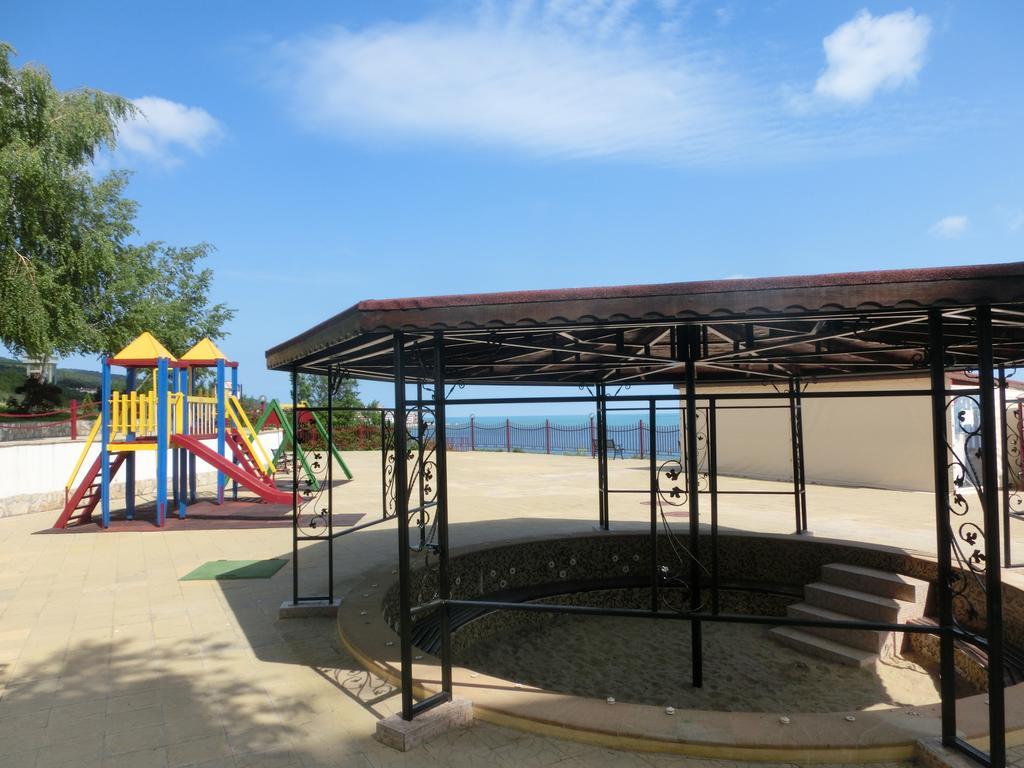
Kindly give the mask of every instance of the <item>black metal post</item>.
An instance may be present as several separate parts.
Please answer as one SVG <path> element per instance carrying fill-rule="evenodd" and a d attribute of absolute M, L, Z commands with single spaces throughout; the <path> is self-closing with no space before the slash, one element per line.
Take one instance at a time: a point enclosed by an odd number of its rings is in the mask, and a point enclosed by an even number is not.
<path fill-rule="evenodd" d="M 1007 567 L 1012 566 L 1011 537 L 1011 484 L 1009 444 L 1009 434 L 1007 404 L 1007 383 L 1005 367 L 1000 364 L 998 371 L 1000 440 L 999 448 L 1002 459 L 1001 463 L 1002 473 L 1002 488 L 1004 559 Z"/>
<path fill-rule="evenodd" d="M 435 428 L 436 502 L 437 540 L 439 560 L 438 574 L 440 600 L 445 601 L 451 598 L 450 585 L 449 517 L 447 490 L 445 382 L 444 371 L 444 341 L 443 332 L 437 331 L 434 335 L 434 403 Z M 450 606 L 445 602 L 441 609 L 440 625 L 441 637 L 442 690 L 451 700 L 452 688 Z"/>
<path fill-rule="evenodd" d="M 949 485 L 948 422 L 945 373 L 945 347 L 942 314 L 940 310 L 929 310 L 929 323 L 930 387 L 931 392 L 936 529 L 936 541 L 938 564 L 938 600 L 940 652 L 940 683 L 943 744 L 951 747 L 956 745 L 956 696 L 953 631 L 952 570 L 951 539 L 949 520 Z"/>
<path fill-rule="evenodd" d="M 689 529 L 691 610 L 697 612 L 701 605 L 701 570 L 699 560 L 699 464 L 697 444 L 697 423 L 695 362 L 699 354 L 699 330 L 697 326 L 686 326 L 687 336 L 685 370 L 686 403 L 687 479 L 689 510 Z M 702 651 L 702 625 L 698 618 L 691 621 L 691 674 L 693 687 L 702 687 L 703 668 Z"/>
<path fill-rule="evenodd" d="M 606 531 L 610 529 L 609 493 L 607 442 L 607 411 L 606 388 L 604 384 L 600 383 L 595 386 L 597 406 L 597 447 L 599 498 L 599 528 Z"/>
<path fill-rule="evenodd" d="M 652 400 L 649 403 L 649 419 L 650 425 L 649 442 L 650 541 L 649 546 L 650 572 L 651 612 L 657 612 L 659 604 L 658 542 L 658 486 L 659 482 L 657 460 L 657 418 L 656 401 Z"/>
<path fill-rule="evenodd" d="M 797 456 L 800 475 L 800 482 L 799 493 L 803 533 L 809 533 L 808 522 L 808 515 L 806 491 L 806 481 L 805 446 L 803 425 L 802 394 L 800 379 L 796 378 L 795 382 L 796 388 L 795 396 L 796 402 L 796 419 L 798 452 Z"/>
<path fill-rule="evenodd" d="M 395 497 L 395 512 L 397 516 L 399 575 L 399 626 L 400 642 L 402 718 L 410 721 L 414 715 L 412 679 L 411 604 L 411 583 L 409 541 L 407 466 L 406 405 L 404 358 L 404 341 L 402 332 L 395 332 L 393 345 L 395 394 L 394 427 L 395 442 L 394 449 L 395 462 L 394 473 Z"/>
<path fill-rule="evenodd" d="M 292 405 L 292 434 L 293 438 L 292 451 L 292 504 L 293 508 L 292 545 L 293 605 L 298 605 L 299 557 L 298 550 L 299 528 L 299 504 L 298 463 L 298 435 L 297 431 L 298 419 L 298 374 L 294 369 L 291 373 Z"/>
<path fill-rule="evenodd" d="M 334 547 L 333 526 L 333 499 L 334 493 L 333 484 L 334 446 L 333 435 L 334 431 L 333 412 L 333 398 L 335 381 L 333 371 L 333 366 L 328 366 L 327 381 L 327 448 L 326 452 L 327 472 L 327 529 L 328 535 L 327 546 L 328 568 L 328 602 L 333 604 L 334 586 L 333 579 L 334 567 L 333 551 Z"/>
<path fill-rule="evenodd" d="M 381 475 L 382 509 L 382 517 L 387 518 L 389 514 L 389 509 L 388 498 L 389 492 L 388 485 L 386 481 L 387 474 L 388 452 L 388 443 L 387 411 L 383 409 L 379 412 L 380 424 Z"/>
<path fill-rule="evenodd" d="M 711 611 L 716 616 L 720 611 L 719 589 L 718 514 L 717 436 L 717 421 L 716 400 L 712 396 L 709 400 L 708 409 L 708 447 L 709 455 L 708 462 L 711 517 Z"/>
<path fill-rule="evenodd" d="M 1004 641 L 1002 599 L 1000 532 L 1000 510 L 998 489 L 997 430 L 995 412 L 995 387 L 991 308 L 987 306 L 978 306 L 976 313 L 978 356 L 979 393 L 982 433 L 982 485 L 980 497 L 983 507 L 985 538 L 986 627 L 988 661 L 988 679 L 990 758 L 992 768 L 1004 768 L 1006 759 L 1004 674 Z"/>
<path fill-rule="evenodd" d="M 423 400 L 423 389 L 421 381 L 417 381 L 416 387 L 417 397 L 417 459 L 416 466 L 418 493 L 418 507 L 417 524 L 419 531 L 419 549 L 423 550 L 426 545 L 425 477 L 423 464 L 425 451 L 424 438 L 425 423 L 423 410 L 420 404 Z"/>
<path fill-rule="evenodd" d="M 789 380 L 789 405 L 790 419 L 793 490 L 795 517 L 795 533 L 805 533 L 807 529 L 806 520 L 806 508 L 805 489 L 803 473 L 804 465 L 803 436 L 799 381 L 792 376 Z"/>

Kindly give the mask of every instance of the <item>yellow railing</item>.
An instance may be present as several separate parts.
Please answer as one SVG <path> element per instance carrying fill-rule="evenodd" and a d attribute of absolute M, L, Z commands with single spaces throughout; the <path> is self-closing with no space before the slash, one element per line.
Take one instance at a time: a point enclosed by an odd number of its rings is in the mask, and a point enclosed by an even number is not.
<path fill-rule="evenodd" d="M 98 414 L 87 437 L 82 451 L 78 459 L 66 484 L 66 490 L 70 490 L 75 481 L 90 447 L 98 435 L 101 423 L 101 419 Z"/>
<path fill-rule="evenodd" d="M 155 392 L 139 392 L 133 391 L 129 393 L 113 393 L 110 402 L 110 426 L 109 439 L 126 438 L 131 432 L 140 437 L 150 436 L 156 429 L 157 414 L 156 409 L 157 400 Z"/>
<path fill-rule="evenodd" d="M 188 411 L 189 431 L 193 434 L 212 434 L 217 432 L 217 397 L 190 395 L 188 399 Z"/>
<path fill-rule="evenodd" d="M 110 403 L 110 426 L 109 441 L 127 440 L 130 434 L 137 438 L 155 437 L 157 432 L 158 416 L 157 396 L 155 392 L 139 392 L 134 391 L 127 393 L 113 393 Z M 168 424 L 172 433 L 183 431 L 183 412 L 184 396 L 179 393 L 169 393 L 168 398 Z"/>
<path fill-rule="evenodd" d="M 255 459 L 261 471 L 265 474 L 273 474 L 276 470 L 270 455 L 262 444 L 252 424 L 237 397 L 229 394 L 227 401 L 227 413 L 233 425 L 247 445 L 250 453 Z"/>

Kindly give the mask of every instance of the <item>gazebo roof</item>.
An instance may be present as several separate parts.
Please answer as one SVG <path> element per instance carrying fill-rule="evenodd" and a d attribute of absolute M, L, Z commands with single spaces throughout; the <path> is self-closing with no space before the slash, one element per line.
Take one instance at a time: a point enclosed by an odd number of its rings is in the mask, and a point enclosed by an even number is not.
<path fill-rule="evenodd" d="M 876 376 L 920 369 L 924 366 L 928 309 L 943 310 L 953 367 L 972 368 L 976 358 L 971 312 L 977 304 L 994 307 L 997 363 L 1024 359 L 1024 262 L 1003 264 L 625 286 L 438 296 L 361 302 L 266 352 L 270 369 L 324 372 L 330 367 L 347 375 L 388 380 L 393 376 L 393 336 L 402 331 L 412 359 L 409 376 L 426 377 L 435 331 L 444 331 L 446 379 L 453 382 L 538 384 L 678 382 L 685 371 L 681 326 L 699 324 L 701 351 L 696 367 L 704 381 L 733 381 L 759 378 Z"/>

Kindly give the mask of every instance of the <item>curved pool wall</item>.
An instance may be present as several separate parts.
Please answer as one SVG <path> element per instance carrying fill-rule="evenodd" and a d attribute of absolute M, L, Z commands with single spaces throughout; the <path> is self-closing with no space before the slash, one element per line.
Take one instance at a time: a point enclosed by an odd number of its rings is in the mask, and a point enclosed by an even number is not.
<path fill-rule="evenodd" d="M 450 561 L 452 599 L 532 600 L 599 590 L 648 587 L 650 570 L 650 536 L 638 533 L 600 533 L 557 538 L 531 539 L 474 548 L 454 554 Z M 787 535 L 720 533 L 718 563 L 723 612 L 784 616 L 786 604 L 801 601 L 804 585 L 819 580 L 821 566 L 838 561 L 927 580 L 931 585 L 926 613 L 933 616 L 938 565 L 932 558 L 897 549 Z M 979 581 L 968 577 L 961 582 L 962 590 L 953 607 L 957 621 L 966 628 L 985 631 L 986 600 Z M 1024 594 L 1017 588 L 1003 583 L 1004 638 L 1011 647 L 1024 649 Z M 689 563 L 679 561 L 686 556 L 687 539 L 679 536 L 673 544 L 666 535 L 658 535 L 657 565 L 667 565 L 672 573 L 688 574 Z M 436 562 L 412 569 L 412 603 L 426 603 L 438 593 Z M 385 595 L 383 608 L 386 621 L 397 627 L 398 590 L 396 581 Z M 710 569 L 711 538 L 701 535 L 698 560 Z M 710 594 L 706 587 L 703 598 L 709 606 Z M 647 607 L 650 603 L 640 600 L 635 607 Z"/>
<path fill-rule="evenodd" d="M 491 723 L 607 747 L 721 759 L 818 763 L 869 762 L 910 759 L 920 738 L 935 738 L 941 730 L 940 704 L 848 712 L 792 713 L 784 725 L 777 713 L 681 709 L 669 718 L 658 706 L 621 702 L 609 707 L 603 700 L 569 695 L 521 685 L 474 670 L 453 666 L 454 695 L 472 700 L 475 718 Z M 452 552 L 452 593 L 455 598 L 561 599 L 642 600 L 650 567 L 647 533 L 589 533 L 580 535 L 495 542 Z M 821 565 L 843 561 L 935 581 L 938 567 L 931 557 L 891 548 L 796 536 L 727 532 L 718 537 L 723 609 L 771 615 L 783 613 L 786 604 L 800 598 L 804 584 L 818 580 Z M 338 624 L 341 643 L 365 669 L 395 686 L 400 682 L 400 642 L 394 628 L 397 604 L 397 572 L 391 564 L 382 564 L 361 574 L 339 609 Z M 974 745 L 986 749 L 988 717 L 985 693 L 958 699 L 958 731 Z M 440 690 L 439 659 L 430 652 L 416 650 L 412 667 L 414 696 L 422 699 Z M 1024 591 L 1003 584 L 1007 641 L 1018 648 L 1024 645 Z M 1006 689 L 1007 744 L 1024 744 L 1024 682 Z M 436 594 L 436 555 L 416 555 L 412 575 L 414 603 L 427 601 Z M 978 585 L 968 582 L 955 609 L 960 622 L 971 627 L 984 620 L 984 597 Z M 487 622 L 509 612 L 491 612 L 482 624 L 478 615 L 453 634 L 453 642 L 476 623 L 486 632 Z M 659 535 L 659 562 L 677 563 L 666 536 Z M 710 562 L 710 537 L 704 535 L 699 555 L 704 563 Z M 973 601 L 977 618 L 970 619 L 967 600 Z"/>

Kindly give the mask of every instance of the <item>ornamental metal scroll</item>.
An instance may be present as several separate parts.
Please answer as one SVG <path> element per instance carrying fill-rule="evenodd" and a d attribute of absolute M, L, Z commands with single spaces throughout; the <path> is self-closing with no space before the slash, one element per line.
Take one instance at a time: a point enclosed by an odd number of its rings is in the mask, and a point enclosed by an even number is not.
<path fill-rule="evenodd" d="M 387 520 L 395 516 L 396 510 L 396 484 L 395 471 L 396 467 L 394 417 L 394 411 L 384 409 L 381 414 L 382 486 L 383 501 L 382 505 L 383 519 Z"/>
<path fill-rule="evenodd" d="M 698 492 L 703 493 L 710 491 L 710 474 L 709 465 L 710 453 L 709 412 L 707 408 L 697 408 L 695 426 L 697 448 L 696 455 L 691 458 L 687 451 L 687 424 L 684 417 L 683 428 L 680 432 L 680 456 L 663 461 L 658 468 L 656 488 L 660 518 L 668 547 L 672 554 L 671 561 L 658 564 L 659 589 L 658 593 L 659 605 L 666 609 L 677 612 L 693 610 L 689 605 L 693 588 L 690 583 L 690 564 L 695 561 L 704 574 L 711 575 L 709 571 L 696 554 L 690 550 L 685 541 L 675 533 L 665 511 L 665 507 L 681 507 L 689 503 L 689 486 L 687 471 L 696 472 Z M 704 610 L 703 601 L 696 610 Z"/>
<path fill-rule="evenodd" d="M 972 582 L 983 596 L 986 590 L 984 577 L 987 565 L 985 554 L 985 532 L 983 526 L 969 517 L 979 515 L 985 506 L 985 494 L 996 489 L 985 489 L 982 484 L 984 457 L 980 402 L 975 396 L 964 395 L 951 399 L 946 405 L 952 432 L 947 440 L 948 468 L 952 482 L 950 496 L 947 502 L 950 547 L 956 568 L 951 575 L 950 582 L 954 602 L 959 604 L 970 621 L 976 621 L 980 613 L 973 603 L 968 589 Z M 979 508 L 972 516 L 971 502 L 964 492 L 975 491 Z"/>
<path fill-rule="evenodd" d="M 687 427 L 684 416 L 683 428 L 680 432 L 680 454 L 678 459 L 674 457 L 661 463 L 658 470 L 658 483 L 657 490 L 660 505 L 679 507 L 686 505 L 689 500 L 689 487 L 687 472 L 691 465 L 687 452 Z M 709 417 L 707 408 L 697 408 L 696 413 L 696 431 L 697 453 L 692 469 L 697 473 L 698 491 L 702 493 L 710 490 L 709 458 Z"/>
<path fill-rule="evenodd" d="M 1006 490 L 1006 513 L 1014 517 L 1024 519 L 1024 400 L 1007 403 L 1003 416 L 1005 420 L 1005 440 L 1004 451 Z"/>
<path fill-rule="evenodd" d="M 406 457 L 407 467 L 407 486 L 406 491 L 410 516 L 415 515 L 420 535 L 420 544 L 411 546 L 414 551 L 433 548 L 437 522 L 434 513 L 437 498 L 436 429 L 436 420 L 433 408 L 424 406 L 407 411 L 406 433 L 407 437 Z"/>
<path fill-rule="evenodd" d="M 295 438 L 294 452 L 303 451 L 307 472 L 301 474 L 302 479 L 294 484 L 298 507 L 298 534 L 303 538 L 327 538 L 330 533 L 330 499 L 326 494 L 330 492 L 329 446 L 316 429 L 304 428 L 302 424 Z M 293 460 L 300 461 L 297 455 Z"/>

